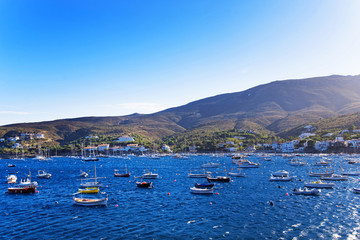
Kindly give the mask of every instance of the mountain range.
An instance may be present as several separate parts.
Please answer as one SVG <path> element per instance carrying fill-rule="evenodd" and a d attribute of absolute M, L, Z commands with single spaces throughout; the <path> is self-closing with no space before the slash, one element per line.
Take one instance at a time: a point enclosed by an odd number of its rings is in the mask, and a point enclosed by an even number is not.
<path fill-rule="evenodd" d="M 0 127 L 0 136 L 12 130 L 44 132 L 49 137 L 54 140 L 61 141 L 74 137 L 74 133 L 82 132 L 86 134 L 85 129 L 98 134 L 110 135 L 129 134 L 137 134 L 153 139 L 157 139 L 177 133 L 201 129 L 224 130 L 237 128 L 242 129 L 252 129 L 278 135 L 304 124 L 341 115 L 360 112 L 360 75 L 352 76 L 345 76 L 334 75 L 322 77 L 277 81 L 257 86 L 244 91 L 224 94 L 206 98 L 183 105 L 152 114 L 134 114 L 126 116 L 110 117 L 88 117 L 32 123 L 24 123 L 8 125 Z"/>

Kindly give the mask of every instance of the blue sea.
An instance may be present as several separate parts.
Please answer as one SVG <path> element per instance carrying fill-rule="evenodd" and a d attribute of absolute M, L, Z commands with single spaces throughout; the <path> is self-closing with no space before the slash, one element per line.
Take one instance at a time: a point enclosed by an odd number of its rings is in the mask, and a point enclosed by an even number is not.
<path fill-rule="evenodd" d="M 360 217 L 359 212 L 360 196 L 352 192 L 352 187 L 360 187 L 358 177 L 350 177 L 348 182 L 335 182 L 335 189 L 323 190 L 320 196 L 298 196 L 291 194 L 294 188 L 304 187 L 304 183 L 318 179 L 309 177 L 309 171 L 313 163 L 319 160 L 320 156 L 304 156 L 300 158 L 307 162 L 307 166 L 291 166 L 288 158 L 273 155 L 269 162 L 257 155 L 247 156 L 250 161 L 261 163 L 260 168 L 244 169 L 246 177 L 235 178 L 229 183 L 215 183 L 215 194 L 208 196 L 191 194 L 189 189 L 197 182 L 204 182 L 204 179 L 194 179 L 187 176 L 190 169 L 200 168 L 201 164 L 209 162 L 221 163 L 221 167 L 209 170 L 216 175 L 221 175 L 235 167 L 230 157 L 193 156 L 188 159 L 177 159 L 166 157 L 155 159 L 132 157 L 131 159 L 103 158 L 97 162 L 84 162 L 78 159 L 59 157 L 49 161 L 39 161 L 28 158 L 24 161 L 0 160 L 3 180 L 0 184 L 0 217 L 1 239 L 356 239 L 360 238 Z M 101 179 L 104 186 L 100 189 L 109 196 L 108 207 L 85 207 L 73 205 L 72 197 L 79 187 L 79 177 L 80 169 L 89 172 L 89 176 L 93 176 L 95 164 L 97 176 L 106 178 Z M 19 179 L 28 175 L 30 169 L 33 179 L 39 183 L 38 194 L 7 194 L 6 174 L 15 172 Z M 141 189 L 136 187 L 134 176 L 140 176 L 146 168 L 159 174 L 159 179 L 153 179 L 154 189 Z M 271 173 L 284 169 L 297 178 L 291 182 L 269 182 Z M 332 167 L 340 174 L 340 166 L 351 170 L 355 165 L 349 165 L 345 160 L 348 156 L 334 155 L 329 157 Z M 128 178 L 114 178 L 114 169 L 124 169 L 125 163 L 132 176 Z M 51 179 L 36 179 L 37 170 L 46 170 L 52 174 Z M 14 168 L 7 167 L 8 162 L 16 164 Z"/>

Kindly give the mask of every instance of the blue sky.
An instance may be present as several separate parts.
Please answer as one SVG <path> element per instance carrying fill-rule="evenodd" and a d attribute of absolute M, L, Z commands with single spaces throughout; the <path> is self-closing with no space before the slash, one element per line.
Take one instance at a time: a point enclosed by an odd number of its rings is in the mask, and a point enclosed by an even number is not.
<path fill-rule="evenodd" d="M 5 0 L 0 2 L 0 86 L 1 91 L 0 112 L 0 125 L 12 123 L 40 121 L 87 116 L 117 116 L 135 113 L 150 113 L 188 103 L 195 100 L 224 93 L 241 91 L 270 81 L 329 75 L 333 74 L 350 75 L 360 74 L 360 2 L 355 0 L 324 0 L 224 1 L 201 0 L 193 1 L 151 1 L 147 0 L 111 1 L 68 1 L 64 0 L 42 1 L 17 1 Z"/>

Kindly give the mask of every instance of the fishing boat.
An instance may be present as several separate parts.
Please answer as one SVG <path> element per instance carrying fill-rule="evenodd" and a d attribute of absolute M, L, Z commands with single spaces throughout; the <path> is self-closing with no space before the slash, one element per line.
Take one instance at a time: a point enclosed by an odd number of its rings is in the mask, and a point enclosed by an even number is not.
<path fill-rule="evenodd" d="M 141 181 L 137 181 L 136 183 L 137 187 L 142 188 L 151 188 L 153 187 L 152 182 Z"/>
<path fill-rule="evenodd" d="M 42 178 L 49 179 L 52 175 L 49 173 L 45 172 L 45 170 L 38 170 L 38 174 L 35 176 L 38 178 Z"/>
<path fill-rule="evenodd" d="M 332 188 L 336 185 L 333 183 L 325 183 L 320 180 L 316 181 L 309 183 L 307 183 L 306 182 L 305 187 L 312 188 Z"/>
<path fill-rule="evenodd" d="M 320 177 L 321 180 L 334 181 L 346 181 L 348 180 L 348 176 L 340 175 L 336 174 L 334 174 L 330 176 L 324 176 Z"/>
<path fill-rule="evenodd" d="M 270 181 L 291 181 L 295 178 L 292 176 L 274 176 L 272 175 L 269 180 Z"/>
<path fill-rule="evenodd" d="M 125 173 L 119 173 L 119 170 L 117 169 L 113 170 L 115 171 L 114 174 L 115 177 L 130 177 L 130 172 L 127 171 L 127 167 L 125 164 Z"/>
<path fill-rule="evenodd" d="M 203 168 L 217 168 L 221 166 L 222 165 L 218 163 L 214 163 L 210 162 L 209 163 L 205 163 L 200 166 Z"/>
<path fill-rule="evenodd" d="M 213 188 L 202 188 L 192 187 L 191 189 L 190 187 L 190 192 L 194 194 L 213 194 L 214 191 Z"/>
<path fill-rule="evenodd" d="M 203 170 L 203 173 L 198 172 L 202 170 L 191 170 L 190 171 L 188 175 L 189 178 L 205 178 L 210 175 L 210 172 L 205 172 L 205 167 Z M 195 171 L 195 173 L 193 172 Z"/>
<path fill-rule="evenodd" d="M 195 187 L 198 188 L 213 188 L 214 187 L 214 183 L 202 183 L 198 184 L 200 183 L 195 183 Z"/>
<path fill-rule="evenodd" d="M 93 193 L 98 193 L 99 191 L 99 187 L 88 187 L 86 188 L 78 189 L 79 194 L 80 193 L 84 193 L 88 194 Z"/>
<path fill-rule="evenodd" d="M 35 193 L 36 189 L 37 186 L 33 185 L 23 185 L 19 184 L 18 186 L 10 187 L 8 187 L 8 189 L 7 193 Z"/>
<path fill-rule="evenodd" d="M 273 173 L 272 174 L 273 177 L 285 177 L 289 176 L 289 172 L 285 170 L 280 170 L 278 171 L 277 171 Z"/>
<path fill-rule="evenodd" d="M 236 177 L 245 177 L 245 173 L 243 172 L 241 172 L 241 168 L 238 168 L 238 172 L 231 172 L 227 173 L 231 176 Z"/>
<path fill-rule="evenodd" d="M 320 194 L 321 192 L 321 190 L 319 189 L 309 189 L 305 187 L 303 189 L 299 188 L 300 189 L 294 189 L 293 194 L 296 195 L 313 195 L 315 196 Z"/>
<path fill-rule="evenodd" d="M 16 183 L 17 179 L 17 176 L 13 174 L 11 174 L 7 176 L 7 183 L 10 184 Z"/>
<path fill-rule="evenodd" d="M 73 197 L 73 202 L 75 205 L 86 206 L 106 206 L 108 201 L 108 197 L 107 196 L 105 197 L 93 198 L 95 197 L 83 197 L 81 193 L 75 193 Z"/>

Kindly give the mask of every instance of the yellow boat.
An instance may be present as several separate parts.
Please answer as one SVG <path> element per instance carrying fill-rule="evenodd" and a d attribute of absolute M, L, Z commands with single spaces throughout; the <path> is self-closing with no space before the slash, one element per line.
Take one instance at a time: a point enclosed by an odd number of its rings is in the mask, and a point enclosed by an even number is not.
<path fill-rule="evenodd" d="M 99 188 L 97 187 L 87 187 L 89 188 L 79 189 L 78 192 L 81 193 L 97 193 L 99 192 Z"/>

